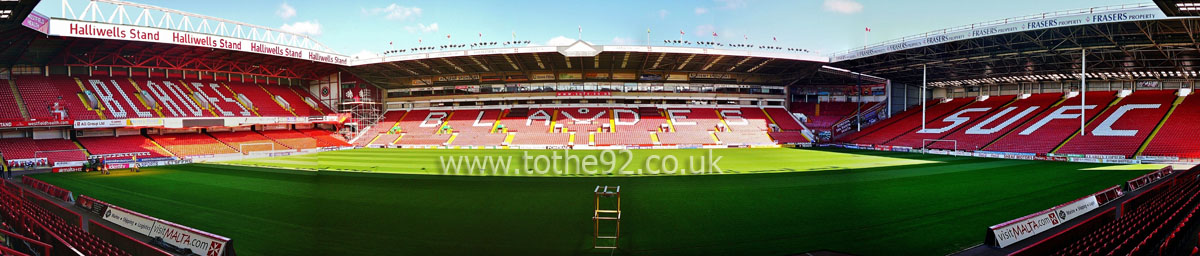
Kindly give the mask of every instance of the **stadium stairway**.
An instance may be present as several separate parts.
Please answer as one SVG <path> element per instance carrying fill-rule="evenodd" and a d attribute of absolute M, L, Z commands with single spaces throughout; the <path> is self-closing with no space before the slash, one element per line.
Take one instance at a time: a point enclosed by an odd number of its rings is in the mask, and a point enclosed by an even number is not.
<path fill-rule="evenodd" d="M 22 119 L 28 120 L 30 117 L 28 110 L 21 96 L 20 92 L 17 88 L 15 81 L 11 79 L 4 80 L 11 91 L 11 95 L 14 99 L 13 103 L 19 112 Z"/>

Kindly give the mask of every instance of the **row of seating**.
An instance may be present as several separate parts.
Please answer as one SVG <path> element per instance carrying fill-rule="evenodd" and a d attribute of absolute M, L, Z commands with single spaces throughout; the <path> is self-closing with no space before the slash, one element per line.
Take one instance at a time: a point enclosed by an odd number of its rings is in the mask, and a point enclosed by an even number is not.
<path fill-rule="evenodd" d="M 16 120 L 23 119 L 18 106 L 16 97 L 9 85 L 9 80 L 0 79 L 0 120 Z"/>
<path fill-rule="evenodd" d="M 60 76 L 16 76 L 14 79 L 32 119 L 53 119 L 52 111 L 56 102 L 68 111 L 68 119 L 87 120 L 110 118 L 191 117 L 227 116 L 232 117 L 259 116 L 315 116 L 333 112 L 318 102 L 304 90 L 296 90 L 287 86 L 275 85 L 263 85 L 231 81 L 208 81 L 95 76 L 97 77 L 81 76 L 74 77 Z"/>
<path fill-rule="evenodd" d="M 61 139 L 44 139 L 36 140 L 29 138 L 13 138 L 9 139 L 0 139 L 0 152 L 5 159 L 12 160 L 19 159 L 48 158 L 45 164 L 52 165 L 56 162 L 83 161 L 87 157 L 74 143 L 69 140 Z"/>
<path fill-rule="evenodd" d="M 1122 95 L 1115 91 L 1096 91 L 1086 93 L 1086 106 L 1082 106 L 1084 95 L 1055 93 L 1035 94 L 1024 97 L 1008 96 L 951 99 L 947 102 L 930 102 L 923 122 L 920 108 L 912 108 L 855 133 L 844 136 L 838 140 L 848 143 L 949 149 L 1034 153 L 1083 154 L 1110 155 L 1132 157 L 1139 155 L 1162 156 L 1200 157 L 1200 146 L 1185 139 L 1200 125 L 1200 99 L 1177 95 L 1177 90 L 1141 90 Z M 1080 133 L 1081 117 L 1084 125 L 1084 133 Z"/>
<path fill-rule="evenodd" d="M 476 138 L 491 138 L 484 140 L 495 141 L 503 136 L 490 134 L 516 133 L 512 145 L 586 145 L 592 142 L 596 145 L 654 145 L 649 134 L 658 133 L 661 144 L 672 145 L 705 145 L 716 144 L 710 133 L 740 132 L 728 135 L 737 144 L 758 144 L 773 140 L 764 132 L 773 130 L 772 125 L 778 127 L 781 132 L 791 132 L 796 136 L 788 136 L 787 143 L 810 142 L 799 132 L 805 129 L 790 112 L 781 108 L 692 108 L 682 109 L 579 107 L 556 108 L 461 110 L 435 110 L 425 109 L 390 112 L 357 141 L 358 145 L 382 145 L 401 144 L 414 145 L 414 140 L 422 140 L 421 146 L 438 141 L 425 141 L 430 134 L 458 134 L 454 145 L 477 144 Z M 574 141 L 569 141 L 567 133 L 575 133 Z M 591 141 L 589 136 L 595 132 L 595 140 Z M 401 137 L 395 133 L 406 134 Z"/>
<path fill-rule="evenodd" d="M 84 255 L 98 255 L 102 256 L 115 255 L 132 255 L 99 238 L 86 232 L 80 227 L 81 223 L 70 223 L 29 201 L 11 193 L 8 189 L 0 191 L 0 211 L 2 211 L 5 226 L 11 228 L 19 234 L 50 244 L 58 244 L 62 243 L 76 250 Z"/>
<path fill-rule="evenodd" d="M 211 155 L 237 153 L 237 151 L 229 146 L 205 134 L 195 133 L 187 133 L 185 134 L 176 134 L 150 135 L 151 138 L 160 145 L 177 156 L 186 156 Z"/>
<path fill-rule="evenodd" d="M 1200 205 L 1196 195 L 1200 195 L 1200 180 L 1192 179 L 1182 179 L 1173 184 L 1164 184 L 1167 188 L 1144 193 L 1153 193 L 1152 197 L 1134 209 L 1124 209 L 1124 214 L 1118 219 L 1103 225 L 1055 253 L 1057 255 L 1096 255 L 1100 254 L 1117 255 L 1169 255 L 1163 252 L 1171 242 L 1179 243 L 1174 236 L 1187 224 Z"/>

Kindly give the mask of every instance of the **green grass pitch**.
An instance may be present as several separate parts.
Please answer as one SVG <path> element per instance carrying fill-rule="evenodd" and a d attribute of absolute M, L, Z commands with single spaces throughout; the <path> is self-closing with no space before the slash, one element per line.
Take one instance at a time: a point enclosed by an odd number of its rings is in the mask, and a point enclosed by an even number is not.
<path fill-rule="evenodd" d="M 108 176 L 91 173 L 42 174 L 35 178 L 123 207 L 231 238 L 239 255 L 609 255 L 609 250 L 592 250 L 592 189 L 598 185 L 622 185 L 623 215 L 619 255 L 784 255 L 824 249 L 864 255 L 944 255 L 982 242 L 986 227 L 1075 199 L 1144 174 L 1152 167 L 1111 168 L 1098 164 L 1027 161 L 835 149 L 736 149 L 714 150 L 726 175 L 489 175 L 439 175 L 438 156 L 473 155 L 521 155 L 520 150 L 442 150 L 362 149 L 237 162 L 233 165 L 200 164 L 147 168 L 140 173 L 117 171 Z M 629 168 L 636 168 L 649 155 L 701 156 L 708 150 L 634 150 Z M 310 168 L 358 170 L 362 172 L 302 170 Z M 571 151 L 575 154 L 599 154 L 594 151 Z M 270 165 L 289 169 L 247 166 Z"/>

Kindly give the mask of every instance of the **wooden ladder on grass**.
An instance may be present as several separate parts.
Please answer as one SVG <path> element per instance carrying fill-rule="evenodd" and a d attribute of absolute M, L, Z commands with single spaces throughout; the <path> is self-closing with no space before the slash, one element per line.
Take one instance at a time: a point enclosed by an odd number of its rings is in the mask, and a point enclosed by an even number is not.
<path fill-rule="evenodd" d="M 620 186 L 597 186 L 594 191 L 595 210 L 592 219 L 594 223 L 593 244 L 593 249 L 605 249 L 616 250 L 618 246 L 621 216 L 621 211 Z M 609 224 L 602 225 L 602 222 L 611 222 L 612 230 L 604 229 L 602 231 L 602 227 L 609 227 Z"/>

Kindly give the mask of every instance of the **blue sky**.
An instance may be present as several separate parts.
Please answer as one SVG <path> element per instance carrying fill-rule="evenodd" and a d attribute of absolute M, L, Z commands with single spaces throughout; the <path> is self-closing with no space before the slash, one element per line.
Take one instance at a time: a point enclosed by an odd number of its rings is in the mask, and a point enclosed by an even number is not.
<path fill-rule="evenodd" d="M 583 28 L 583 39 L 596 44 L 645 44 L 649 28 L 651 42 L 680 38 L 681 29 L 686 40 L 711 40 L 713 31 L 718 33 L 720 41 L 742 43 L 765 44 L 814 50 L 823 54 L 863 46 L 865 27 L 872 28 L 866 39 L 872 43 L 954 26 L 1046 12 L 1125 4 L 1147 3 L 1151 0 L 1006 0 L 1002 1 L 948 0 L 710 0 L 684 1 L 609 0 L 449 1 L 414 1 L 380 0 L 351 1 L 277 0 L 231 1 L 133 0 L 141 3 L 308 34 L 338 52 L 347 55 L 372 54 L 390 49 L 388 42 L 394 42 L 396 49 L 416 47 L 420 38 L 427 45 L 446 44 L 448 33 L 453 43 L 468 43 L 478 41 L 481 32 L 485 41 L 509 41 L 515 31 L 518 40 L 529 40 L 542 45 L 575 40 L 579 26 Z M 44 0 L 35 10 L 53 17 L 61 16 L 60 0 Z M 86 7 L 86 0 L 70 0 L 76 13 Z"/>

